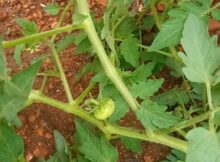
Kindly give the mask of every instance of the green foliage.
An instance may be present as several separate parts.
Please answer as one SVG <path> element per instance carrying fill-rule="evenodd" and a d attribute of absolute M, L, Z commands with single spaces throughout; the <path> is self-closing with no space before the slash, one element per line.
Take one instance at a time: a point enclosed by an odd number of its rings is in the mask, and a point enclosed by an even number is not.
<path fill-rule="evenodd" d="M 177 45 L 179 43 L 182 33 L 183 27 L 187 13 L 179 9 L 173 9 L 175 10 L 171 10 L 169 14 L 172 18 L 173 17 L 172 19 L 168 20 L 164 23 L 163 23 L 161 31 L 159 33 L 154 40 L 153 43 L 150 48 L 151 51 L 161 49 L 163 48 Z"/>
<path fill-rule="evenodd" d="M 32 88 L 33 82 L 34 84 L 36 74 L 41 64 L 41 61 L 38 62 L 28 68 L 17 74 L 9 81 L 7 79 L 6 83 L 11 82 L 12 85 L 13 83 L 13 87 L 19 88 L 20 93 L 19 94 L 19 96 L 16 96 L 17 94 L 13 92 L 18 89 L 13 88 L 9 89 L 11 90 L 10 94 L 16 94 L 14 95 L 8 95 L 6 92 L 5 94 L 2 87 L 0 87 L 0 112 L 2 117 L 4 117 L 10 122 L 17 125 L 20 125 L 20 122 L 17 116 L 17 112 L 21 111 L 22 107 L 23 108 L 29 94 Z"/>
<path fill-rule="evenodd" d="M 133 84 L 130 90 L 133 96 L 135 97 L 139 97 L 143 99 L 145 99 L 147 97 L 153 96 L 154 93 L 158 91 L 161 86 L 163 82 L 163 79 L 159 79 L 161 80 L 153 80 L 141 81 L 136 84 Z"/>
<path fill-rule="evenodd" d="M 79 141 L 81 145 L 79 148 L 79 150 L 85 157 L 86 158 L 94 162 L 116 162 L 118 157 L 118 154 L 116 149 L 109 143 L 108 143 L 104 137 L 99 138 L 92 134 L 93 133 L 89 131 L 87 127 L 86 129 L 80 122 L 76 122 L 77 134 L 79 138 Z"/>
<path fill-rule="evenodd" d="M 213 19 L 218 20 L 220 20 L 220 9 L 214 9 L 211 13 Z"/>
<path fill-rule="evenodd" d="M 131 64 L 132 66 L 137 67 L 139 64 L 139 58 L 140 56 L 138 44 L 139 43 L 138 39 L 130 37 L 130 38 L 125 39 L 121 44 L 120 47 L 121 53 L 127 62 Z"/>
<path fill-rule="evenodd" d="M 26 20 L 27 19 L 18 18 L 17 17 L 16 22 L 22 29 L 22 32 L 24 36 L 26 36 L 38 33 L 38 28 L 35 22 Z"/>
<path fill-rule="evenodd" d="M 115 103 L 115 110 L 109 119 L 109 121 L 114 122 L 118 120 L 123 117 L 124 117 L 124 116 L 129 110 L 128 104 L 126 102 L 122 97 L 117 90 L 114 85 L 110 84 L 105 85 L 107 86 L 101 87 L 102 97 L 109 97 L 113 99 Z"/>
<path fill-rule="evenodd" d="M 195 128 L 188 133 L 186 137 L 188 140 L 188 147 L 186 159 L 186 162 L 193 162 L 191 161 L 200 162 L 207 162 L 207 161 L 211 162 L 215 162 L 220 161 L 220 154 L 219 138 L 219 134 L 217 134 L 210 132 L 204 128 Z"/>
<path fill-rule="evenodd" d="M 74 13 L 72 17 L 72 21 L 74 25 L 78 25 L 82 24 L 85 19 L 86 21 L 87 16 L 80 14 L 76 12 L 77 13 Z"/>
<path fill-rule="evenodd" d="M 153 97 L 153 100 L 159 102 L 157 103 L 161 105 L 165 105 L 174 106 L 176 104 L 187 104 L 189 101 L 189 97 L 186 91 L 182 89 L 176 88 L 174 89 L 172 89 L 165 92 L 157 96 Z"/>
<path fill-rule="evenodd" d="M 0 123 L 0 153 L 1 151 L 0 157 L 0 161 L 5 162 L 18 162 L 19 156 L 21 156 L 23 153 L 24 146 L 23 141 L 21 137 L 17 135 L 16 134 L 15 130 L 11 127 L 3 120 L 1 120 Z"/>
<path fill-rule="evenodd" d="M 46 6 L 44 7 L 44 11 L 48 13 L 49 14 L 53 15 L 54 16 L 58 14 L 60 9 L 59 5 L 56 3 L 50 3 L 46 4 Z"/>
<path fill-rule="evenodd" d="M 56 43 L 56 48 L 58 53 L 59 53 L 73 43 L 75 39 L 74 35 L 66 35 L 64 38 Z"/>
<path fill-rule="evenodd" d="M 46 161 L 48 162 L 71 162 L 71 156 L 69 151 L 68 148 L 67 144 L 63 136 L 62 135 L 62 134 L 55 130 L 54 132 L 55 142 L 55 146 L 56 150 L 55 154 L 51 157 L 50 158 L 50 159 Z"/>
<path fill-rule="evenodd" d="M 83 32 L 80 33 L 76 35 L 75 36 L 74 42 L 76 46 L 76 49 L 75 54 L 80 54 L 84 52 L 88 52 L 91 53 L 91 44 L 88 38 L 85 33 L 81 33 Z"/>
<path fill-rule="evenodd" d="M 171 150 L 171 153 L 167 155 L 166 160 L 162 161 L 163 162 L 184 162 L 185 160 L 185 154 L 183 152 L 176 150 Z"/>
<path fill-rule="evenodd" d="M 133 152 L 137 152 L 137 153 L 141 151 L 141 141 L 137 139 L 133 138 L 125 137 L 121 137 L 122 144 L 123 143 L 126 147 L 127 149 L 133 151 Z"/>
<path fill-rule="evenodd" d="M 7 77 L 6 65 L 5 58 L 3 53 L 2 42 L 2 37 L 0 37 L 0 81 L 6 79 Z"/>
<path fill-rule="evenodd" d="M 184 54 L 180 53 L 179 55 L 182 59 L 185 65 L 186 66 L 182 69 L 187 78 L 188 79 L 193 82 L 204 83 L 208 83 L 206 82 L 212 83 L 213 79 L 214 73 L 219 65 L 220 57 L 219 58 L 220 49 L 217 45 L 215 37 L 212 38 L 208 35 L 207 26 L 203 21 L 193 14 L 189 14 L 184 26 L 183 35 L 181 42 L 186 53 L 186 57 Z"/>
<path fill-rule="evenodd" d="M 141 104 L 141 108 L 137 111 L 137 117 L 141 122 L 147 130 L 154 130 L 157 128 L 168 128 L 176 124 L 180 121 L 178 118 L 167 112 L 166 111 L 166 106 L 158 105 L 157 103 L 150 101 L 146 100 Z"/>
<path fill-rule="evenodd" d="M 20 56 L 22 51 L 25 49 L 25 44 L 19 44 L 21 45 L 17 45 L 15 48 L 14 54 L 13 57 L 17 65 L 21 66 L 22 65 Z"/>
<path fill-rule="evenodd" d="M 20 26 L 25 37 L 14 41 L 3 41 L 0 37 L 0 146 L 0 161 L 13 162 L 22 161 L 23 143 L 20 137 L 15 134 L 12 126 L 22 124 L 16 114 L 31 102 L 41 102 L 63 110 L 89 122 L 86 127 L 80 119 L 75 122 L 77 130 L 75 136 L 73 149 L 69 149 L 63 136 L 58 132 L 54 130 L 56 152 L 47 162 L 71 162 L 74 155 L 78 162 L 118 162 L 118 153 L 111 143 L 113 139 L 118 138 L 125 145 L 126 149 L 141 154 L 141 141 L 146 140 L 161 143 L 182 151 L 172 150 L 164 162 L 211 162 L 220 161 L 219 139 L 220 114 L 219 110 L 220 102 L 220 49 L 218 45 L 216 36 L 210 37 L 208 31 L 208 18 L 219 20 L 219 7 L 212 7 L 212 0 L 174 1 L 143 1 L 144 8 L 139 11 L 138 5 L 131 0 L 109 0 L 103 16 L 98 21 L 93 17 L 92 21 L 96 26 L 86 19 L 90 16 L 86 6 L 86 0 L 77 0 L 77 5 L 74 5 L 74 12 L 71 25 L 60 27 L 44 33 L 38 33 L 37 23 L 19 18 L 15 22 Z M 31 62 L 30 67 L 18 73 L 13 76 L 7 68 L 7 62 L 3 53 L 2 45 L 7 48 L 16 44 L 13 58 L 17 64 L 22 67 L 20 55 L 27 45 L 31 49 L 36 49 L 39 39 L 44 41 L 45 45 L 55 46 L 57 50 L 53 54 L 55 68 L 58 67 L 55 75 L 61 79 L 69 100 L 72 99 L 70 85 L 77 83 L 86 74 L 92 72 L 94 76 L 88 89 L 82 92 L 78 98 L 68 103 L 64 103 L 43 95 L 43 85 L 40 90 L 31 92 L 34 81 L 42 61 L 51 55 L 42 55 Z M 59 60 L 63 55 L 56 55 L 73 44 L 77 47 L 73 54 L 86 53 L 90 55 L 91 62 L 87 64 L 74 76 L 74 80 L 65 77 L 65 73 Z M 143 126 L 143 130 L 127 127 L 121 119 L 128 113 L 133 113 Z M 48 3 L 43 10 L 52 15 L 57 15 L 61 9 L 57 3 Z M 60 34 L 61 31 L 69 33 L 56 43 L 46 40 L 42 35 L 46 36 Z M 150 3 L 164 4 L 164 11 L 157 12 Z M 99 91 L 97 96 L 90 92 L 94 85 L 100 86 L 94 89 Z M 84 30 L 73 32 L 69 29 L 76 26 Z M 50 71 L 43 71 L 38 75 L 50 75 Z M 179 81 L 173 85 L 169 85 L 169 78 L 172 84 L 174 79 Z M 129 105 L 135 108 L 134 112 L 129 112 Z M 149 43 L 145 41 L 145 37 L 152 38 Z M 72 5 L 70 0 L 68 7 Z M 151 43 L 150 47 L 145 45 Z M 102 41 L 97 38 L 101 37 Z M 204 129 L 209 127 L 210 130 Z M 59 71 L 60 75 L 56 75 Z"/>
<path fill-rule="evenodd" d="M 198 16 L 204 16 L 206 15 L 202 15 L 209 10 L 211 5 L 211 1 L 209 0 L 205 1 L 207 0 L 198 1 L 200 0 L 197 0 L 193 1 L 185 1 L 178 6 L 178 8 L 171 9 L 168 13 L 168 14 L 171 18 L 164 22 L 160 31 L 154 40 L 152 46 L 151 44 L 150 50 L 153 51 L 167 47 L 175 46 L 176 45 L 180 43 L 180 40 L 181 38 L 184 25 L 184 23 L 188 14 L 193 13 L 197 15 Z"/>

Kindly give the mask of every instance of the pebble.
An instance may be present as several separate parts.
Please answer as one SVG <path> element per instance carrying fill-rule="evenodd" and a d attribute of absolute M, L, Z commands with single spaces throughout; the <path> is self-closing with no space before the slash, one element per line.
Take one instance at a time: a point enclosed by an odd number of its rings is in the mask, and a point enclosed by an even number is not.
<path fill-rule="evenodd" d="M 43 128 L 41 127 L 39 127 L 36 131 L 37 134 L 39 134 L 37 135 L 41 137 L 44 136 L 44 132 L 45 132 Z"/>
<path fill-rule="evenodd" d="M 33 115 L 28 117 L 28 121 L 31 123 L 34 123 L 36 120 L 36 116 Z"/>
<path fill-rule="evenodd" d="M 3 11 L 0 10 L 0 21 L 2 21 L 6 19 L 7 17 L 7 12 Z"/>
<path fill-rule="evenodd" d="M 49 140 L 53 138 L 53 135 L 49 133 L 46 133 L 44 136 L 45 138 Z"/>
<path fill-rule="evenodd" d="M 42 147 L 40 147 L 36 148 L 33 152 L 33 155 L 36 157 L 44 157 L 48 156 L 49 152 L 46 148 Z"/>

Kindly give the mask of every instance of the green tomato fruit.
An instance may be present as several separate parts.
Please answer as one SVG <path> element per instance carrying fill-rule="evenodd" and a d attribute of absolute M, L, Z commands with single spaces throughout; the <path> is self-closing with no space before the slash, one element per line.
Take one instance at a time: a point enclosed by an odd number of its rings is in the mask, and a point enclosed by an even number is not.
<path fill-rule="evenodd" d="M 104 99 L 104 100 L 100 102 L 98 106 L 94 112 L 94 117 L 99 120 L 104 120 L 111 116 L 113 113 L 115 109 L 114 101 L 113 100 L 108 98 L 109 99 Z"/>

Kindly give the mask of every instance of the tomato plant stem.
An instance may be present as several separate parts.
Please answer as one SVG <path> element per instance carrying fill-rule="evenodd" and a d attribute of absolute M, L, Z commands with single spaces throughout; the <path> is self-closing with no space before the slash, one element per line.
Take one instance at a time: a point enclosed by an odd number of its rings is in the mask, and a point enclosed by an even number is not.
<path fill-rule="evenodd" d="M 68 99 L 69 103 L 74 103 L 75 101 L 73 99 L 68 83 L 63 69 L 60 61 L 59 56 L 57 53 L 57 52 L 53 43 L 49 43 L 49 47 L 50 47 L 54 58 L 58 69 L 60 74 L 60 77 L 62 81 L 64 88 L 65 91 Z"/>
<path fill-rule="evenodd" d="M 89 12 L 88 5 L 86 0 L 77 0 L 78 7 L 78 11 L 82 14 L 88 16 L 88 17 L 82 24 L 85 31 L 91 43 L 96 51 L 98 57 L 106 74 L 116 87 L 127 102 L 133 111 L 135 111 L 138 109 L 138 105 L 136 101 L 131 94 L 125 85 L 118 73 L 116 69 L 109 59 L 100 40 L 96 31 L 92 20 Z"/>
<path fill-rule="evenodd" d="M 70 31 L 80 29 L 83 27 L 80 25 L 67 25 L 63 27 L 61 27 L 54 29 L 48 31 L 35 34 L 28 36 L 27 36 L 20 38 L 10 41 L 3 41 L 2 44 L 3 48 L 9 48 L 15 46 L 19 44 L 33 42 L 31 41 L 41 40 L 47 37 L 52 35 L 61 33 Z"/>
<path fill-rule="evenodd" d="M 168 131 L 168 133 L 174 132 L 175 131 L 180 130 L 193 125 L 200 122 L 208 119 L 210 115 L 210 113 L 213 111 L 209 111 L 205 113 L 202 113 L 202 114 L 188 120 L 182 122 L 173 127 L 171 127 Z"/>
<path fill-rule="evenodd" d="M 144 131 L 126 128 L 120 126 L 114 125 L 112 125 L 96 119 L 87 112 L 79 107 L 77 104 L 69 104 L 58 101 L 43 95 L 38 92 L 40 91 L 32 91 L 29 96 L 29 100 L 44 103 L 62 110 L 68 113 L 74 114 L 75 115 L 91 123 L 96 126 L 108 137 L 112 134 L 115 135 L 125 136 L 144 140 L 158 143 L 163 144 L 182 151 L 185 152 L 187 151 L 187 145 L 185 141 L 175 138 L 165 134 L 158 133 L 149 134 Z"/>
<path fill-rule="evenodd" d="M 80 104 L 83 100 L 89 93 L 95 85 L 95 83 L 90 83 L 88 87 L 77 97 L 75 101 L 76 101 L 77 104 Z"/>

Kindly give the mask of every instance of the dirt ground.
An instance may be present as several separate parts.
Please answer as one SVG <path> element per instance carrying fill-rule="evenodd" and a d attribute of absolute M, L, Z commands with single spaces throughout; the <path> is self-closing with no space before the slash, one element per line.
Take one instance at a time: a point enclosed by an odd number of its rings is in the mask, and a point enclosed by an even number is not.
<path fill-rule="evenodd" d="M 75 131 L 74 116 L 57 109 L 44 104 L 38 103 L 39 104 L 34 104 L 26 108 L 18 114 L 21 120 L 23 125 L 17 129 L 17 133 L 23 137 L 25 144 L 25 156 L 27 162 L 35 162 L 39 157 L 43 157 L 47 158 L 55 152 L 54 143 L 53 130 L 57 130 L 62 133 L 68 142 L 69 145 L 72 145 L 74 140 L 72 137 Z M 50 16 L 44 12 L 41 5 L 50 2 L 54 2 L 55 0 L 46 0 L 37 1 L 31 0 L 0 0 L 0 33 L 4 36 L 4 40 L 11 40 L 22 36 L 19 26 L 15 22 L 15 18 L 25 18 L 36 22 L 40 31 L 46 31 L 55 27 L 59 16 Z M 92 74 L 87 74 L 77 82 L 74 81 L 75 75 L 84 65 L 90 61 L 90 59 L 86 54 L 74 55 L 75 48 L 73 45 L 62 52 L 61 62 L 64 68 L 73 96 L 76 97 L 87 87 L 88 83 L 92 76 Z M 119 162 L 158 162 L 164 159 L 169 152 L 169 148 L 165 146 L 148 142 L 142 142 L 142 151 L 138 154 L 133 153 L 130 151 L 126 150 L 125 146 L 118 140 L 113 142 L 117 148 L 119 153 Z M 48 77 L 44 90 L 45 95 L 49 96 L 55 99 L 65 102 L 67 101 L 60 78 L 55 77 Z M 49 52 L 48 48 L 41 44 L 38 51 L 31 54 L 28 50 L 21 55 L 23 68 L 28 67 L 32 59 L 38 56 Z M 129 112 L 120 122 L 121 125 L 138 128 L 142 127 L 135 117 L 133 113 Z M 5 52 L 7 57 L 8 65 L 13 74 L 22 69 L 14 62 L 13 55 L 14 48 L 5 50 Z M 90 1 L 90 5 L 92 9 L 98 18 L 100 16 L 106 4 L 106 1 Z M 54 65 L 50 59 L 46 59 L 41 68 L 41 72 L 48 70 L 53 69 Z M 42 76 L 37 76 L 34 88 L 36 89 L 40 88 L 42 81 Z M 214 28 L 212 32 L 219 30 L 220 26 L 216 21 L 211 23 L 216 25 L 210 25 L 210 28 Z M 64 7 L 68 1 L 64 0 L 56 0 L 56 1 L 60 6 Z M 69 12 L 65 20 L 65 23 L 69 23 L 71 19 L 71 12 Z M 97 94 L 97 88 L 93 88 L 92 92 L 93 96 Z M 167 72 L 162 72 L 166 80 L 171 79 L 167 76 Z M 165 88 L 171 86 L 166 82 Z M 72 7 L 70 11 L 74 11 Z M 58 40 L 63 36 L 61 35 Z"/>

